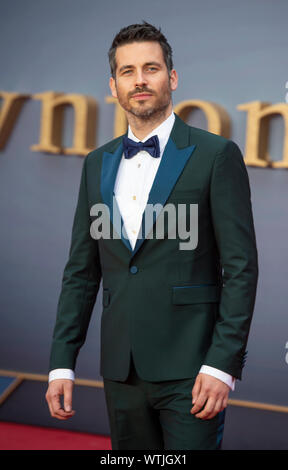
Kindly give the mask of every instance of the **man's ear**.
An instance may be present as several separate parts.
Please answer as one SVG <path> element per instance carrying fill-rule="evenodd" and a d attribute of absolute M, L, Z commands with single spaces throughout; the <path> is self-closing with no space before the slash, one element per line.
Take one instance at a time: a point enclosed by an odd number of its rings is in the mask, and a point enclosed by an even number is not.
<path fill-rule="evenodd" d="M 170 73 L 170 86 L 172 91 L 175 91 L 177 89 L 178 83 L 178 75 L 175 69 L 172 69 Z"/>
<path fill-rule="evenodd" d="M 109 84 L 112 96 L 115 98 L 118 98 L 116 87 L 115 79 L 111 76 L 109 82 Z"/>

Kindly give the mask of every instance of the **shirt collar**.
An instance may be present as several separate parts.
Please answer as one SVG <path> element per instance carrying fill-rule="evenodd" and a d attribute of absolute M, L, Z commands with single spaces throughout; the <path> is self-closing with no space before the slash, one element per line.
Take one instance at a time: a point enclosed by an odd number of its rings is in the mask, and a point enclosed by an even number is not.
<path fill-rule="evenodd" d="M 157 135 L 159 140 L 160 152 L 162 152 L 168 141 L 175 119 L 175 115 L 173 111 L 168 118 L 164 121 L 156 128 L 144 138 L 141 140 L 144 142 L 154 135 Z M 128 128 L 128 138 L 136 142 L 140 141 L 133 133 L 129 125 Z"/>

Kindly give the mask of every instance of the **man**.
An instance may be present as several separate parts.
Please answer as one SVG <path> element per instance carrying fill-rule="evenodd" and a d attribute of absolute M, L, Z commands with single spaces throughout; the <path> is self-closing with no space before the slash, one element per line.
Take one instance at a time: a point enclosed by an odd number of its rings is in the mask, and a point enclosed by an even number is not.
<path fill-rule="evenodd" d="M 162 32 L 148 23 L 124 27 L 114 39 L 109 52 L 111 70 L 110 89 L 124 110 L 129 124 L 128 133 L 92 152 L 85 158 L 73 228 L 69 259 L 65 268 L 51 353 L 49 385 L 46 397 L 52 416 L 64 420 L 73 416 L 72 395 L 75 363 L 78 352 L 84 341 L 101 279 L 103 279 L 103 311 L 101 321 L 101 369 L 111 429 L 112 449 L 220 449 L 229 390 L 234 388 L 234 379 L 240 379 L 246 354 L 245 350 L 255 301 L 258 272 L 257 252 L 250 197 L 249 180 L 241 152 L 235 143 L 220 136 L 187 125 L 173 113 L 171 94 L 177 87 L 178 78 L 172 62 L 172 50 Z M 176 208 L 177 218 L 184 203 L 189 217 L 189 207 L 198 206 L 198 240 L 193 249 L 179 248 L 180 236 L 170 237 L 167 222 L 158 214 L 165 231 L 164 238 L 149 236 L 154 224 L 147 225 L 144 210 L 151 204 L 171 205 Z M 114 215 L 121 219 L 119 237 L 95 237 L 91 227 L 96 219 L 93 207 L 102 202 L 108 207 L 112 233 L 119 232 Z M 64 394 L 64 409 L 60 403 L 60 396 Z"/>

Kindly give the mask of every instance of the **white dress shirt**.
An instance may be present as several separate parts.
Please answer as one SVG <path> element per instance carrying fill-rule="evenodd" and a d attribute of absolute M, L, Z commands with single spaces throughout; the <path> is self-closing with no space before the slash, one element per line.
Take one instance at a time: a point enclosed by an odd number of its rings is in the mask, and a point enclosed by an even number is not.
<path fill-rule="evenodd" d="M 132 249 L 134 249 L 142 220 L 142 216 L 146 206 L 151 188 L 159 166 L 175 120 L 175 116 L 173 111 L 170 116 L 155 129 L 143 139 L 145 141 L 154 135 L 158 135 L 160 150 L 160 158 L 154 158 L 147 152 L 143 150 L 137 153 L 133 158 L 127 159 L 122 155 L 116 178 L 114 189 L 115 196 L 125 227 Z M 203 364 L 199 372 L 214 376 L 224 382 L 234 391 L 235 386 L 235 379 L 230 375 L 220 370 Z M 75 376 L 73 370 L 67 369 L 55 369 L 49 372 L 49 382 L 57 378 L 74 380 Z M 139 143 L 139 139 L 134 136 L 129 125 L 127 137 Z"/>

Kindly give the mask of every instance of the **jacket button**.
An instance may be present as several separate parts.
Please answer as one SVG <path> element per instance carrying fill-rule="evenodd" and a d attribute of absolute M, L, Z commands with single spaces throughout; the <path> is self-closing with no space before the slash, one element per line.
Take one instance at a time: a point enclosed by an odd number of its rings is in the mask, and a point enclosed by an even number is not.
<path fill-rule="evenodd" d="M 138 271 L 137 265 L 136 267 L 135 265 L 130 267 L 130 271 L 132 274 L 136 274 Z"/>

